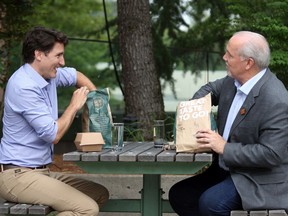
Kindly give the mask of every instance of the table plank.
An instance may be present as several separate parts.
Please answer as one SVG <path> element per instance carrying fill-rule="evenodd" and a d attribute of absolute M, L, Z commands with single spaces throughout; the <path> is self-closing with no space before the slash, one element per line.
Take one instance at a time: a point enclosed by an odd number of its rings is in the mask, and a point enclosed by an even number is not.
<path fill-rule="evenodd" d="M 154 161 L 152 162 L 156 161 L 156 159 L 157 155 L 163 151 L 163 149 L 162 148 L 158 148 L 152 147 L 148 149 L 144 152 L 139 154 L 137 160 L 138 161 Z"/>
<path fill-rule="evenodd" d="M 75 152 L 64 153 L 63 156 L 63 160 L 66 161 L 80 161 L 81 157 L 81 156 L 83 153 L 84 152 L 73 151 Z"/>
<path fill-rule="evenodd" d="M 178 153 L 176 156 L 176 161 L 181 162 L 193 162 L 194 160 L 194 154 L 192 153 Z"/>
<path fill-rule="evenodd" d="M 105 149 L 100 152 L 87 152 L 82 154 L 81 156 L 81 160 L 84 161 L 100 161 L 100 155 L 105 153 L 106 152 L 110 151 L 110 149 Z"/>
<path fill-rule="evenodd" d="M 142 143 L 140 142 L 136 142 L 134 143 L 129 143 L 125 144 L 122 150 L 123 151 L 112 151 L 106 152 L 100 155 L 100 161 L 118 161 L 119 157 L 119 155 L 126 153 L 124 152 L 132 151 L 137 147 L 142 145 Z"/>
<path fill-rule="evenodd" d="M 135 161 L 136 163 L 137 159 L 137 156 L 141 153 L 154 146 L 154 143 L 150 142 L 143 142 L 138 146 L 119 155 L 119 161 L 125 161 L 129 162 Z"/>
<path fill-rule="evenodd" d="M 159 155 L 158 153 L 156 161 L 157 160 L 159 162 L 171 162 L 175 161 L 176 155 L 176 151 L 174 150 L 166 150 L 162 151 Z"/>
<path fill-rule="evenodd" d="M 213 161 L 213 154 L 211 153 L 199 153 L 195 154 L 194 162 L 195 161 L 203 161 L 208 162 L 206 161 L 211 162 Z"/>

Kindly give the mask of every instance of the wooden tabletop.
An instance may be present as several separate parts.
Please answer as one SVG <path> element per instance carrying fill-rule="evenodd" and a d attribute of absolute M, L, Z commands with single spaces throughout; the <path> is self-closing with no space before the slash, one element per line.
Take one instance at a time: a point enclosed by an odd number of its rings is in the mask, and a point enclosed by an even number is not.
<path fill-rule="evenodd" d="M 82 152 L 76 151 L 63 154 L 63 161 L 92 161 L 113 162 L 117 161 L 121 162 L 197 162 L 195 161 L 204 162 L 212 162 L 213 158 L 212 153 L 178 153 L 174 150 L 165 150 L 161 148 L 155 148 L 153 142 L 126 142 L 122 151 L 113 151 L 110 149 L 104 149 L 100 152 Z"/>

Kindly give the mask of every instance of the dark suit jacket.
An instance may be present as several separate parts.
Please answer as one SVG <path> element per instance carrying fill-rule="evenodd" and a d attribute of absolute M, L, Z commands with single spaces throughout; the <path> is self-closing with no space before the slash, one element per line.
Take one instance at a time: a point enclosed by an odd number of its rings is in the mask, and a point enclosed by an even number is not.
<path fill-rule="evenodd" d="M 288 210 L 288 109 L 288 94 L 286 89 L 280 80 L 268 69 L 264 75 L 251 90 L 238 114 L 237 115 L 231 129 L 227 144 L 225 145 L 223 157 L 226 166 L 229 167 L 232 178 L 237 189 L 242 199 L 243 208 L 247 210 L 258 209 L 284 209 Z M 236 90 L 233 79 L 228 76 L 203 86 L 192 98 L 198 98 L 203 96 L 210 92 L 212 93 L 212 104 L 218 106 L 217 123 L 219 134 L 223 134 L 225 124 L 231 103 L 232 103 Z"/>

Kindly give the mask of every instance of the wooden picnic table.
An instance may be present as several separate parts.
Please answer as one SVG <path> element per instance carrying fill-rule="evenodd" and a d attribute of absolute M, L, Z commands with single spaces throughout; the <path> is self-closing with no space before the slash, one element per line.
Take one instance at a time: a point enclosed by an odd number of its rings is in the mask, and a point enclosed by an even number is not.
<path fill-rule="evenodd" d="M 174 150 L 164 150 L 161 148 L 155 148 L 153 142 L 126 142 L 122 151 L 118 152 L 108 149 L 104 149 L 100 152 L 80 152 L 76 151 L 63 154 L 63 161 L 73 161 L 82 169 L 88 173 L 109 174 L 139 174 L 143 175 L 143 187 L 141 191 L 141 199 L 115 199 L 108 202 L 101 211 L 108 212 L 141 212 L 141 216 L 159 216 L 163 213 L 173 212 L 168 200 L 162 200 L 161 175 L 180 175 L 195 174 L 202 171 L 210 165 L 213 159 L 212 153 L 178 153 Z"/>

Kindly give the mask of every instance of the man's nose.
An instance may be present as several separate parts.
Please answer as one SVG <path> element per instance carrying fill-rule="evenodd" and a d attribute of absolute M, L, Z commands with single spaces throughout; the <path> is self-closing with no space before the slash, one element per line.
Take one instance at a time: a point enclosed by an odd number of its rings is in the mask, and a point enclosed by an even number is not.
<path fill-rule="evenodd" d="M 227 57 L 226 53 L 225 53 L 222 58 L 223 58 L 224 61 L 227 61 Z"/>
<path fill-rule="evenodd" d="M 66 65 L 65 64 L 65 60 L 64 57 L 61 57 L 59 60 L 59 64 L 62 66 Z"/>

